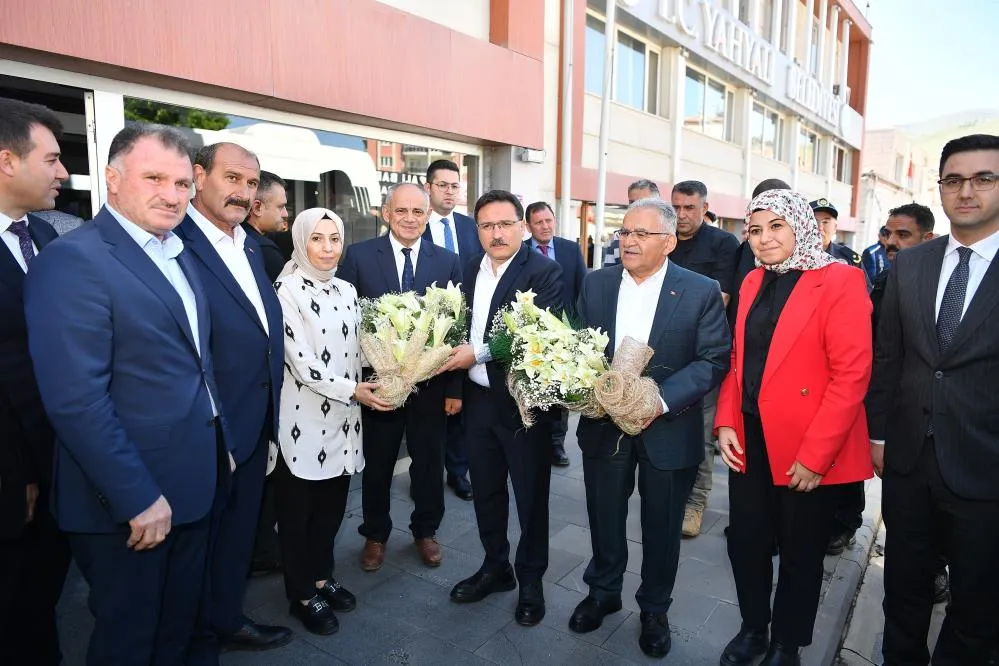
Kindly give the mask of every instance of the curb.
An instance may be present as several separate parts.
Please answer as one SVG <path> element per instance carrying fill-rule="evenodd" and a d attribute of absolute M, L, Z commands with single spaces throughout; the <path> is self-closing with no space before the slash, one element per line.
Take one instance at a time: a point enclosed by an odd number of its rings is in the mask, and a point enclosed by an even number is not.
<path fill-rule="evenodd" d="M 813 633 L 813 642 L 802 654 L 802 666 L 831 666 L 837 658 L 842 640 L 858 589 L 863 579 L 881 522 L 881 478 L 875 477 L 865 483 L 865 507 L 862 526 L 856 531 L 856 544 L 839 557 L 827 588 L 820 601 Z"/>

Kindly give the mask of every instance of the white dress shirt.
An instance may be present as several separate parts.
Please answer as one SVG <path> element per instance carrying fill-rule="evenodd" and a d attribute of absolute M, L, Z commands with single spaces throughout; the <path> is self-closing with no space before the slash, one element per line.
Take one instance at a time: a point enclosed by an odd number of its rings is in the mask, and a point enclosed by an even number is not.
<path fill-rule="evenodd" d="M 18 236 L 9 230 L 11 223 L 17 221 L 0 212 L 0 236 L 23 271 L 27 273 L 27 266 L 25 262 L 20 248 Z M 38 249 L 32 240 L 32 248 L 36 256 L 38 253 Z M 30 222 L 26 217 L 18 218 L 27 222 L 30 227 Z"/>
<path fill-rule="evenodd" d="M 223 232 L 200 213 L 194 206 L 189 204 L 187 213 L 206 236 L 208 240 L 256 311 L 264 330 L 269 334 L 266 314 L 261 296 L 245 248 L 246 233 L 240 225 L 236 226 L 232 237 Z"/>
<path fill-rule="evenodd" d="M 405 256 L 402 251 L 406 247 L 395 238 L 390 230 L 388 235 L 393 251 L 393 255 L 395 259 L 400 287 L 402 284 L 402 278 L 405 262 Z M 422 238 L 418 238 L 411 247 L 412 251 L 410 254 L 415 279 L 418 258 L 422 242 Z"/>
<path fill-rule="evenodd" d="M 434 244 L 446 249 L 443 219 L 446 219 L 451 230 L 454 247 L 453 251 L 460 255 L 458 241 L 457 232 L 454 220 L 453 212 L 445 216 L 439 215 L 436 211 L 432 211 L 428 223 Z"/>
<path fill-rule="evenodd" d="M 999 248 L 999 231 L 969 246 L 972 251 L 969 261 L 969 276 L 962 313 L 962 319 L 966 312 L 992 261 L 995 257 Z M 951 235 L 946 248 L 939 279 L 935 305 L 935 312 L 938 317 L 945 289 L 951 275 L 959 262 L 958 248 L 964 246 Z"/>
<path fill-rule="evenodd" d="M 482 257 L 476 281 L 470 329 L 470 342 L 473 347 L 477 359 L 488 358 L 484 337 L 488 323 L 488 316 L 494 294 L 500 280 L 512 261 L 515 255 L 499 266 L 498 270 L 493 271 L 491 257 L 487 254 Z M 486 367 L 486 361 L 474 364 L 469 370 L 469 377 L 473 382 L 488 389 L 490 385 Z"/>
<path fill-rule="evenodd" d="M 629 336 L 640 342 L 648 344 L 661 292 L 669 263 L 668 258 L 658 271 L 641 282 L 636 282 L 627 270 L 623 271 L 619 291 L 615 324 L 614 350 L 619 349 L 625 337 Z M 665 402 L 660 398 L 664 413 L 670 411 Z"/>

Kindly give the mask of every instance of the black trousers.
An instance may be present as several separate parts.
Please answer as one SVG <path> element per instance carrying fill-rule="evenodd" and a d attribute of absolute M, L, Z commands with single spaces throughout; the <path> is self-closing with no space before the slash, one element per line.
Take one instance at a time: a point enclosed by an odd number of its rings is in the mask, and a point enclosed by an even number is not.
<path fill-rule="evenodd" d="M 786 645 L 803 646 L 810 645 L 823 577 L 823 562 L 831 532 L 833 516 L 842 494 L 842 486 L 821 486 L 811 492 L 805 493 L 774 485 L 761 423 L 758 416 L 744 414 L 745 429 L 746 469 L 744 473 L 729 472 L 730 523 L 727 544 L 743 623 L 750 628 L 763 629 L 770 625 L 773 639 Z M 773 579 L 773 545 L 776 540 L 780 552 L 778 578 L 772 613 L 770 603 Z"/>
<path fill-rule="evenodd" d="M 684 510 L 697 473 L 698 466 L 674 470 L 657 469 L 650 462 L 641 436 L 621 438 L 617 452 L 612 455 L 583 456 L 584 481 L 593 555 L 584 573 L 584 580 L 590 588 L 590 595 L 602 601 L 620 599 L 624 574 L 628 559 L 626 528 L 628 501 L 635 487 L 637 468 L 641 507 L 643 561 L 641 575 L 642 581 L 635 597 L 642 611 L 657 613 L 668 611 L 678 566 Z"/>
<path fill-rule="evenodd" d="M 563 408 L 555 408 L 559 413 L 557 418 L 553 419 L 551 425 L 551 442 L 552 446 L 564 446 L 564 442 L 568 429 L 569 411 Z"/>
<path fill-rule="evenodd" d="M 883 513 L 887 531 L 885 553 L 885 628 L 883 652 L 885 666 L 920 666 L 930 663 L 927 638 L 932 610 L 933 579 L 942 554 L 950 569 L 951 600 L 931 659 L 934 666 L 978 666 L 986 664 L 990 648 L 994 646 L 999 625 L 999 575 L 995 572 L 999 558 L 999 501 L 969 500 L 956 495 L 941 477 L 936 455 L 937 444 L 931 436 L 925 443 L 916 466 L 909 474 L 902 474 L 886 466 L 883 483 Z"/>
<path fill-rule="evenodd" d="M 344 518 L 351 477 L 347 474 L 325 480 L 307 480 L 294 476 L 280 454 L 270 478 L 274 486 L 286 596 L 291 601 L 311 599 L 316 593 L 315 582 L 331 579 L 334 569 L 334 540 Z"/>
<path fill-rule="evenodd" d="M 261 563 L 280 562 L 280 546 L 276 529 L 277 517 L 276 513 L 273 483 L 269 476 L 264 483 L 263 498 L 257 525 L 252 561 Z"/>
<path fill-rule="evenodd" d="M 61 660 L 55 609 L 61 595 L 71 558 L 68 540 L 59 530 L 55 520 L 49 510 L 46 491 L 43 489 L 38 501 L 34 520 L 26 525 L 21 535 L 14 539 L 0 539 L 0 664 L 33 664 L 44 666 L 60 664 Z"/>
<path fill-rule="evenodd" d="M 363 524 L 357 529 L 363 537 L 383 543 L 387 541 L 392 529 L 390 513 L 392 480 L 402 440 L 404 434 L 411 461 L 409 470 L 414 507 L 409 528 L 416 539 L 434 536 L 444 515 L 443 480 L 444 451 L 446 432 L 444 401 L 445 378 L 439 377 L 421 384 L 403 406 L 391 412 L 377 412 L 362 406 L 363 442 L 365 468 L 362 479 Z"/>
<path fill-rule="evenodd" d="M 105 534 L 70 534 L 69 538 L 74 557 L 90 588 L 89 608 L 95 619 L 87 655 L 86 666 L 175 666 L 184 663 L 198 615 L 209 542 L 210 516 L 195 523 L 173 526 L 165 541 L 151 550 L 133 551 L 127 547 L 128 531 Z"/>
<path fill-rule="evenodd" d="M 859 481 L 854 483 L 842 484 L 841 489 L 840 500 L 834 513 L 833 534 L 854 534 L 863 523 L 862 515 L 866 505 L 864 482 Z"/>
<path fill-rule="evenodd" d="M 468 474 L 469 465 L 464 436 L 464 410 L 455 415 L 446 417 L 446 433 L 445 468 L 448 479 L 460 478 Z"/>
<path fill-rule="evenodd" d="M 465 383 L 466 440 L 469 457 L 471 482 L 474 488 L 474 506 L 479 533 L 486 556 L 480 571 L 494 571 L 505 567 L 509 564 L 510 546 L 507 535 L 509 512 L 508 478 L 512 485 L 521 531 L 514 566 L 518 581 L 523 584 L 540 581 L 548 567 L 548 506 L 551 472 L 550 428 L 543 415 L 532 428 L 512 430 L 502 424 L 492 392 L 470 381 Z"/>

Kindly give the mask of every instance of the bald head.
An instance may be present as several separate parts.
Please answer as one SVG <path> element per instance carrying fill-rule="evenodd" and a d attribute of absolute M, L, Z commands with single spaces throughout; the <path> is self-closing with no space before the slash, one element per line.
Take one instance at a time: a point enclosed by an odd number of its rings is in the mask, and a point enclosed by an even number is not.
<path fill-rule="evenodd" d="M 383 217 L 388 225 L 392 236 L 403 245 L 410 247 L 422 236 L 428 220 L 430 212 L 430 203 L 428 193 L 417 185 L 410 183 L 400 183 L 389 189 L 382 210 Z"/>

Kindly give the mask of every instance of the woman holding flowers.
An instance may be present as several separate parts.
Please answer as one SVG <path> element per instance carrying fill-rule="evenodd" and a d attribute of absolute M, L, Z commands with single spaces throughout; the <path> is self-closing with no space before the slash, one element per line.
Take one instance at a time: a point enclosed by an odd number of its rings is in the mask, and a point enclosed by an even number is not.
<path fill-rule="evenodd" d="M 863 403 L 872 369 L 871 310 L 863 272 L 838 261 L 823 251 L 818 224 L 804 196 L 789 190 L 771 190 L 754 198 L 747 212 L 748 238 L 758 266 L 742 283 L 730 372 L 721 387 L 715 424 L 724 462 L 731 468 L 728 546 L 743 622 L 741 630 L 726 647 L 720 661 L 725 666 L 744 666 L 766 651 L 765 666 L 799 665 L 799 647 L 810 644 L 823 575 L 823 562 L 842 485 L 872 477 L 872 468 Z M 780 554 L 778 581 L 771 611 L 772 549 L 776 539 Z"/>
<path fill-rule="evenodd" d="M 273 478 L 286 592 L 292 612 L 312 634 L 333 634 L 339 627 L 333 611 L 349 612 L 357 605 L 354 596 L 333 577 L 333 542 L 344 516 L 351 476 L 364 468 L 360 403 L 376 410 L 387 410 L 389 406 L 373 394 L 378 384 L 360 382 L 361 364 L 358 330 L 360 316 L 354 287 L 332 275 L 343 248 L 343 222 L 332 210 L 317 207 L 300 212 L 292 226 L 293 254 L 275 287 L 282 306 L 285 336 L 285 377 L 281 397 L 278 449 Z"/>

